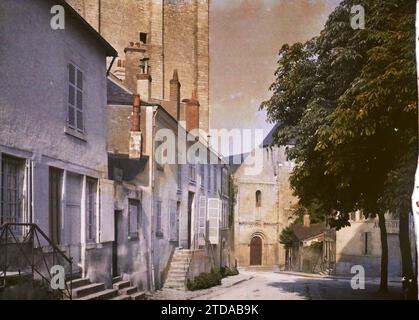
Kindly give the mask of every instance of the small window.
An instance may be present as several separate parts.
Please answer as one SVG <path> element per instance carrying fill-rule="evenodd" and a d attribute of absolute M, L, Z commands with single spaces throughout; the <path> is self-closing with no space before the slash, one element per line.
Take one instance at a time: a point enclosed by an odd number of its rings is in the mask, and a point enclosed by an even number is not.
<path fill-rule="evenodd" d="M 257 191 L 256 192 L 256 207 L 261 207 L 261 191 L 259 190 Z"/>
<path fill-rule="evenodd" d="M 140 221 L 140 202 L 137 200 L 129 199 L 129 237 L 138 237 L 138 232 Z"/>
<path fill-rule="evenodd" d="M 81 133 L 85 132 L 84 131 L 83 106 L 83 75 L 82 71 L 72 64 L 69 64 L 68 69 L 69 73 L 68 98 L 68 109 L 67 122 L 69 127 Z"/>
<path fill-rule="evenodd" d="M 140 31 L 139 36 L 140 43 L 147 44 L 147 33 L 141 32 Z"/>

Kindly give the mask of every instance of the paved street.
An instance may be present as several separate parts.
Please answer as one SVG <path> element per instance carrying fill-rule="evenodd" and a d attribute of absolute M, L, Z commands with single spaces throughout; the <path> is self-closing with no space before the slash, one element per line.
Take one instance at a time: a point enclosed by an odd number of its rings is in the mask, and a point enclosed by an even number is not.
<path fill-rule="evenodd" d="M 276 272 L 258 272 L 242 271 L 240 276 L 247 276 L 252 277 L 250 280 L 241 282 L 235 285 L 217 290 L 213 290 L 209 293 L 192 299 L 207 300 L 273 300 L 308 300 L 312 299 L 317 300 L 354 299 L 358 300 L 375 299 L 401 299 L 401 290 L 399 284 L 391 284 L 389 295 L 377 295 L 378 286 L 377 281 L 367 282 L 365 290 L 352 290 L 350 284 L 350 280 L 344 279 L 335 279 L 316 277 L 307 277 L 287 274 L 283 274 Z"/>

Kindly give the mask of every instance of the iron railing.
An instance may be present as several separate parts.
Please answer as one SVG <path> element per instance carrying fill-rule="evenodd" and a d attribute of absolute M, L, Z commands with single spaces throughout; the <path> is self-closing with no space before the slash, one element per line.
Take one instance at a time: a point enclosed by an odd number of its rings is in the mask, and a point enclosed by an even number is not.
<path fill-rule="evenodd" d="M 65 255 L 36 224 L 30 223 L 6 223 L 0 226 L 0 257 L 2 264 L 0 268 L 2 271 L 0 279 L 1 280 L 0 287 L 6 287 L 7 277 L 7 272 L 13 272 L 13 257 L 18 257 L 17 260 L 22 261 L 21 258 L 23 258 L 24 266 L 31 269 L 32 282 L 34 285 L 36 276 L 47 283 L 51 288 L 51 283 L 53 276 L 51 273 L 51 267 L 59 263 L 67 263 L 69 267 L 69 274 L 72 275 L 72 258 Z M 61 298 L 67 298 L 72 299 L 72 280 L 69 284 L 65 281 L 65 289 L 57 289 L 61 294 Z M 22 267 L 20 264 L 17 268 L 18 274 L 21 274 Z M 48 252 L 43 251 L 46 246 L 50 248 Z M 44 244 L 40 243 L 43 238 Z"/>

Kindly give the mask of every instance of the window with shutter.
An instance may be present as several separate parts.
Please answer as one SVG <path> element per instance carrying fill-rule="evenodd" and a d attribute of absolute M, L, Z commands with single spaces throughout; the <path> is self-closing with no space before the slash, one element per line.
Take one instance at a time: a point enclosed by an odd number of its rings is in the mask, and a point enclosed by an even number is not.
<path fill-rule="evenodd" d="M 86 221 L 86 240 L 89 242 L 95 242 L 96 238 L 96 222 L 97 188 L 97 180 L 88 178 L 86 186 L 87 187 L 86 198 L 86 210 L 87 214 Z"/>
<path fill-rule="evenodd" d="M 208 232 L 209 230 L 208 238 L 212 245 L 213 244 L 218 244 L 219 242 L 220 217 L 220 200 L 217 198 L 209 198 L 208 201 L 208 221 L 209 227 Z"/>
<path fill-rule="evenodd" d="M 199 231 L 198 229 L 199 237 L 198 243 L 200 247 L 201 246 L 205 245 L 206 227 L 207 212 L 206 211 L 206 198 L 205 196 L 201 196 L 199 200 Z"/>
<path fill-rule="evenodd" d="M 170 201 L 170 241 L 177 241 L 178 239 L 178 234 L 177 230 L 178 230 L 177 218 L 178 212 L 177 214 L 178 208 L 178 203 L 179 202 L 171 200 L 173 201 Z"/>
<path fill-rule="evenodd" d="M 134 238 L 138 237 L 138 233 L 140 217 L 140 204 L 138 200 L 130 199 L 129 200 L 129 236 L 130 238 Z"/>
<path fill-rule="evenodd" d="M 68 110 L 67 123 L 70 128 L 75 130 L 80 133 L 84 133 L 84 127 L 83 104 L 83 72 L 79 68 L 72 64 L 68 65 L 69 78 L 68 90 L 69 88 L 68 97 Z"/>
<path fill-rule="evenodd" d="M 114 182 L 110 180 L 104 179 L 99 180 L 100 200 L 100 213 L 99 217 L 100 233 L 100 241 L 101 243 L 114 241 L 115 237 L 114 222 Z"/>

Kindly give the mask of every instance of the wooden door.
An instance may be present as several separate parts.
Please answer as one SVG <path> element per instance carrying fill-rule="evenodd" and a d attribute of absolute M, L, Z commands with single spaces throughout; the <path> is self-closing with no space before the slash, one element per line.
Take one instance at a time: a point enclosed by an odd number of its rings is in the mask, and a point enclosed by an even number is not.
<path fill-rule="evenodd" d="M 258 236 L 256 236 L 252 238 L 250 245 L 250 265 L 262 265 L 262 239 Z"/>

